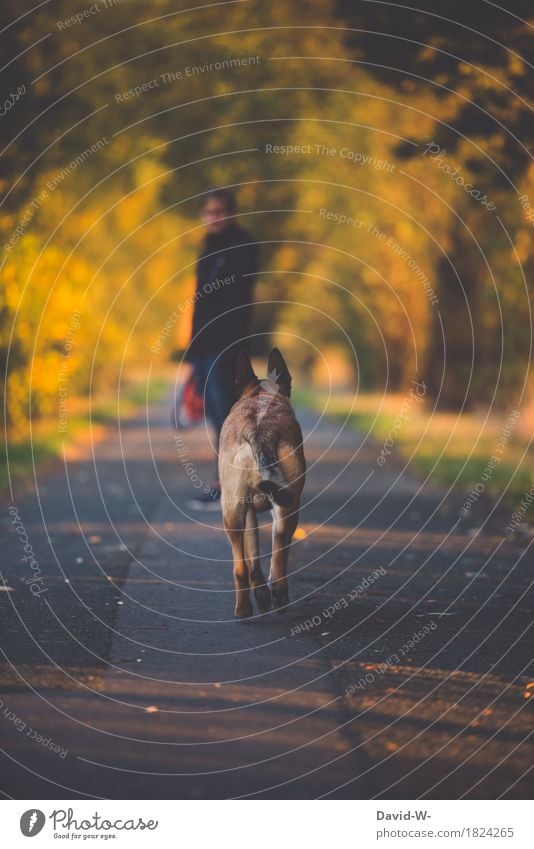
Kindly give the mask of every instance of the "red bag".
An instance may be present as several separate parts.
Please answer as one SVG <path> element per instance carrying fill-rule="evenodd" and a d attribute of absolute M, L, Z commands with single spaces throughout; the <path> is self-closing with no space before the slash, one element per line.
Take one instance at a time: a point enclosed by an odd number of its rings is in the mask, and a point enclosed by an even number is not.
<path fill-rule="evenodd" d="M 204 406 L 203 399 L 198 391 L 194 372 L 192 371 L 184 383 L 179 387 L 171 417 L 172 424 L 177 429 L 190 428 L 203 422 L 204 418 Z"/>

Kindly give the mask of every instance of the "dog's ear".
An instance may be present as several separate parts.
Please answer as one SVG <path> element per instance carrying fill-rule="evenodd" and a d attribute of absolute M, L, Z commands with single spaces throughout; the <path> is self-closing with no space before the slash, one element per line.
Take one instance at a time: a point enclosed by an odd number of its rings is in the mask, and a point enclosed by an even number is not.
<path fill-rule="evenodd" d="M 245 350 L 241 349 L 239 353 L 237 364 L 235 382 L 237 392 L 239 397 L 247 387 L 258 384 L 258 379 L 253 370 L 249 356 Z"/>
<path fill-rule="evenodd" d="M 281 391 L 289 398 L 291 394 L 291 376 L 284 359 L 278 348 L 274 348 L 269 355 L 268 362 L 268 375 L 270 379 L 277 383 Z"/>

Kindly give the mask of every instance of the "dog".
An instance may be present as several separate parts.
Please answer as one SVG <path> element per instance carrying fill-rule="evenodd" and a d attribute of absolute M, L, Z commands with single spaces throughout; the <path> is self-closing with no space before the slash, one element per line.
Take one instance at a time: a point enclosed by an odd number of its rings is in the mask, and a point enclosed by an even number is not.
<path fill-rule="evenodd" d="M 239 620 L 253 615 L 250 593 L 251 588 L 260 611 L 265 613 L 273 605 L 280 613 L 287 607 L 289 600 L 287 578 L 289 547 L 298 523 L 300 500 L 305 481 L 306 467 L 301 429 L 290 402 L 291 377 L 283 356 L 275 347 L 268 357 L 268 379 L 259 380 L 253 370 L 249 356 L 241 350 L 238 360 L 235 380 L 238 398 L 223 424 L 219 447 L 219 477 L 221 484 L 221 508 L 224 527 L 232 548 L 236 600 L 235 615 Z M 272 556 L 268 584 L 261 569 L 257 513 L 272 509 Z"/>

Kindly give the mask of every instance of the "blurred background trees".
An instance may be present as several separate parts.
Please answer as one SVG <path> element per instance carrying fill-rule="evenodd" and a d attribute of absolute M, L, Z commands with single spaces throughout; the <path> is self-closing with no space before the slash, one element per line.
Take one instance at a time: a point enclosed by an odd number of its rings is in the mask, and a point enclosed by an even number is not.
<path fill-rule="evenodd" d="M 71 396 L 114 389 L 122 371 L 139 364 L 166 362 L 173 347 L 185 344 L 188 328 L 180 321 L 173 338 L 156 356 L 150 350 L 167 319 L 193 292 L 194 261 L 203 234 L 198 221 L 199 198 L 211 185 L 236 185 L 244 225 L 262 243 L 262 273 L 255 316 L 255 352 L 263 352 L 274 337 L 300 368 L 318 377 L 331 369 L 334 380 L 380 391 L 396 391 L 423 376 L 435 401 L 445 408 L 515 403 L 530 380 L 531 223 L 519 196 L 534 197 L 531 49 L 533 31 L 526 2 L 503 11 L 481 0 L 469 4 L 419 3 L 421 12 L 380 3 L 295 0 L 289 3 L 229 2 L 191 9 L 184 3 L 101 0 L 93 5 L 54 0 L 44 5 L 20 4 L 0 10 L 3 50 L 0 179 L 1 276 L 0 351 L 9 427 L 23 427 L 29 416 L 57 414 L 59 378 L 67 373 Z M 266 145 L 306 146 L 311 152 L 266 153 Z M 456 172 L 479 193 L 476 199 L 453 177 Z M 224 60 L 256 59 L 227 68 Z M 82 20 L 65 25 L 77 13 Z"/>

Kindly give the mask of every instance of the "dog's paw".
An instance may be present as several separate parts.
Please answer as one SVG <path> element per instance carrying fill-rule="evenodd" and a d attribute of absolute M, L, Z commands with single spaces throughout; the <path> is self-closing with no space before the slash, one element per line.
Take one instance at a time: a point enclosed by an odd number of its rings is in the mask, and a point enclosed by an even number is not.
<path fill-rule="evenodd" d="M 254 588 L 254 594 L 256 602 L 259 608 L 262 612 L 266 612 L 270 609 L 271 605 L 271 591 L 267 585 L 263 584 L 258 586 Z"/>
<path fill-rule="evenodd" d="M 253 614 L 253 608 L 251 603 L 249 599 L 245 602 L 241 602 L 236 605 L 235 612 L 234 614 L 236 619 L 245 619 L 251 617 Z"/>
<path fill-rule="evenodd" d="M 282 613 L 286 612 L 289 601 L 289 596 L 287 584 L 284 580 L 284 583 L 278 582 L 271 584 L 271 592 L 273 601 L 273 605 L 276 609 L 278 613 Z"/>

